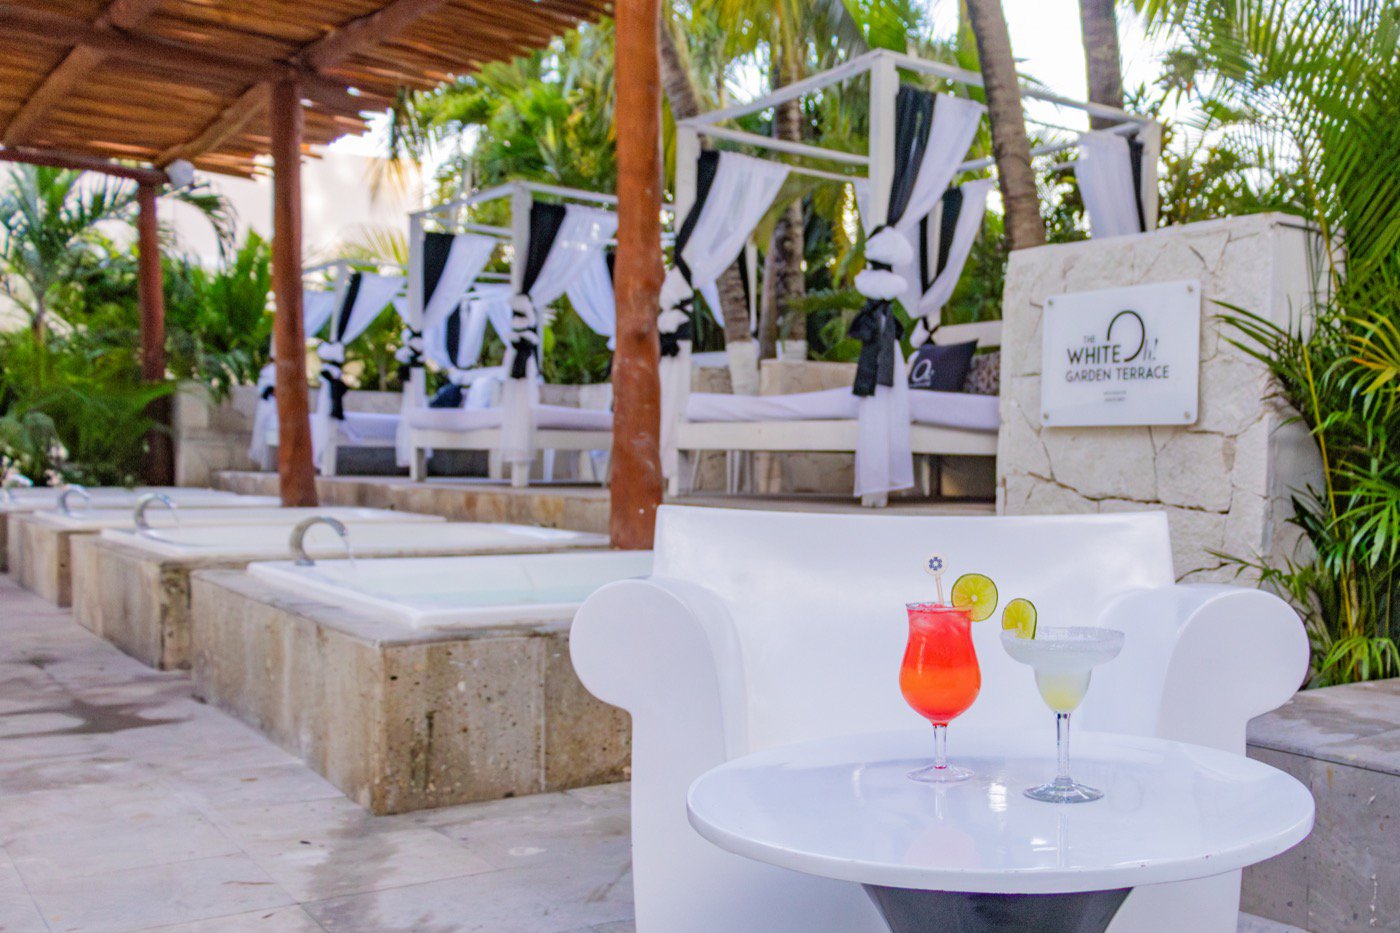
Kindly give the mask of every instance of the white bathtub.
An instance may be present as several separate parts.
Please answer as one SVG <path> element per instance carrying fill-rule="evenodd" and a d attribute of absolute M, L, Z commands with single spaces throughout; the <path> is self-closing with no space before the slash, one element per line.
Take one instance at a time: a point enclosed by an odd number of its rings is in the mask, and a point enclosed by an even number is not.
<path fill-rule="evenodd" d="M 175 514 L 157 503 L 146 509 L 146 518 L 153 530 L 172 529 L 179 527 L 247 525 L 276 525 L 287 529 L 309 516 L 326 515 L 347 523 L 370 523 L 443 522 L 443 517 L 394 510 L 351 507 L 305 508 L 260 507 L 238 508 L 180 507 Z M 82 533 L 94 533 L 109 529 L 134 528 L 132 508 L 116 509 L 94 509 L 71 516 L 54 511 L 33 512 L 27 517 L 28 521 L 63 531 Z"/>
<path fill-rule="evenodd" d="M 421 629 L 460 629 L 493 627 L 511 623 L 570 620 L 585 597 L 608 582 L 650 574 L 652 552 L 604 551 L 501 556 L 412 558 L 322 562 L 312 567 L 298 567 L 288 562 L 249 564 L 248 573 L 282 589 L 347 609 L 371 610 L 382 617 Z"/>
<path fill-rule="evenodd" d="M 357 556 L 390 557 L 411 554 L 523 553 L 582 547 L 603 548 L 609 543 L 605 535 L 509 524 L 441 522 L 387 522 L 361 523 L 347 520 L 350 547 Z M 210 558 L 233 560 L 275 560 L 289 558 L 290 523 L 232 526 L 161 527 L 144 534 L 131 529 L 106 529 L 101 538 L 139 549 L 161 559 Z M 310 529 L 303 542 L 311 558 L 343 558 L 346 547 L 330 528 L 320 524 Z"/>
<path fill-rule="evenodd" d="M 69 497 L 70 506 L 76 511 L 84 509 L 99 509 L 132 508 L 143 494 L 154 493 L 168 495 L 181 507 L 217 508 L 278 507 L 281 501 L 275 496 L 246 496 L 220 490 L 189 487 L 138 487 L 134 489 L 119 487 L 94 487 L 87 490 L 91 497 L 91 503 L 87 502 L 76 492 Z M 55 509 L 62 489 L 50 487 L 13 488 L 14 502 L 4 501 L 0 496 L 0 513 L 30 512 Z"/>

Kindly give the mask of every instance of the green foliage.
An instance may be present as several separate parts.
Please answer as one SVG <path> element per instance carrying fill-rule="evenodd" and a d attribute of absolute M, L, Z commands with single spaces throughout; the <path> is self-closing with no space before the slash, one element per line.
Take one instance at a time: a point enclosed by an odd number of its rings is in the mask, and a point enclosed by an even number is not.
<path fill-rule="evenodd" d="M 272 318 L 267 304 L 271 287 L 271 245 L 253 231 L 220 268 L 210 271 L 187 259 L 168 258 L 164 264 L 167 336 L 167 365 L 174 379 L 199 381 L 221 397 L 236 385 L 254 382 L 269 353 Z"/>
<path fill-rule="evenodd" d="M 1384 0 L 1290 0 L 1246 0 L 1224 5 L 1206 0 L 1144 0 L 1147 14 L 1182 40 L 1170 59 L 1165 84 L 1179 93 L 1199 94 L 1204 127 L 1215 135 L 1213 150 L 1169 163 L 1168 183 L 1182 193 L 1176 215 L 1184 222 L 1217 203 L 1283 208 L 1307 218 L 1318 232 L 1326 275 L 1309 329 L 1280 327 L 1245 308 L 1230 308 L 1238 344 L 1268 365 L 1284 397 L 1317 440 L 1323 463 L 1322 487 L 1298 492 L 1294 519 L 1308 547 L 1282 566 L 1262 567 L 1246 555 L 1233 558 L 1288 594 L 1304 615 L 1314 646 L 1314 684 L 1320 685 L 1400 675 L 1400 605 L 1400 473 L 1392 445 L 1400 435 L 1400 400 L 1395 392 L 1400 310 L 1400 178 L 1393 166 L 1400 148 L 1400 10 Z M 1225 188 L 1212 173 L 1223 168 L 1252 183 Z"/>
<path fill-rule="evenodd" d="M 541 348 L 541 370 L 546 382 L 565 384 L 588 384 L 606 382 L 610 376 L 611 357 L 606 338 L 594 333 L 570 307 L 566 307 L 554 315 L 553 320 L 544 329 Z"/>
<path fill-rule="evenodd" d="M 142 385 L 131 354 L 117 354 L 73 340 L 38 336 L 26 329 L 0 337 L 0 453 L 16 462 L 32 480 L 72 481 L 95 485 L 130 485 L 135 479 L 145 447 L 145 435 L 154 425 L 146 413 L 151 402 L 170 393 L 172 384 Z"/>

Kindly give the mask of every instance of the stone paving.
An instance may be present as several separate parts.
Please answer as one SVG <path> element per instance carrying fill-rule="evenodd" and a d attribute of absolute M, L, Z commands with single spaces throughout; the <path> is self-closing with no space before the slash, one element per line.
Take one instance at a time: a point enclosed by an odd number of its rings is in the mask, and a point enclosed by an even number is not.
<path fill-rule="evenodd" d="M 187 675 L 152 671 L 72 622 L 70 613 L 37 599 L 0 575 L 0 930 L 7 931 L 317 931 L 477 931 L 491 933 L 632 933 L 627 785 L 612 785 L 386 817 L 371 817 L 308 768 L 241 723 L 193 699 Z M 1240 933 L 1283 933 L 1293 928 L 1242 916 Z"/>
<path fill-rule="evenodd" d="M 632 927 L 627 792 L 623 784 L 389 817 L 371 817 L 308 768 L 241 723 L 192 699 L 188 676 L 151 671 L 73 623 L 70 616 L 0 578 L 0 931 L 171 930 L 520 931 L 630 931 Z"/>

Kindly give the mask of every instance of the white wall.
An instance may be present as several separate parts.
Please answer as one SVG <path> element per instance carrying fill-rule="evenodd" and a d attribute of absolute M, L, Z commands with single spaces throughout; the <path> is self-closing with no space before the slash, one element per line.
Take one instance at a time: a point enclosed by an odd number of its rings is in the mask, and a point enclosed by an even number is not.
<path fill-rule="evenodd" d="M 345 152 L 321 150 L 318 157 L 305 160 L 302 173 L 303 251 L 307 265 L 328 258 L 342 242 L 355 240 L 363 226 L 380 226 L 407 233 L 407 212 L 420 204 L 422 184 L 416 169 L 405 179 L 390 178 L 385 160 Z M 251 179 L 202 173 L 201 177 L 231 201 L 237 214 L 240 240 L 249 227 L 270 240 L 272 229 L 272 182 L 270 174 Z M 210 226 L 196 210 L 165 198 L 159 206 L 167 222 L 173 222 L 180 248 L 212 263 L 217 257 L 217 243 Z"/>

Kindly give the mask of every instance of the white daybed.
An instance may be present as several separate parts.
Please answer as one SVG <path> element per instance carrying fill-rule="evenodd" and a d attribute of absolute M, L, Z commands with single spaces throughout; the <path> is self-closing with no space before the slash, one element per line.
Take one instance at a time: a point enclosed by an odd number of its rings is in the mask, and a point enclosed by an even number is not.
<path fill-rule="evenodd" d="M 687 493 L 694 473 L 694 457 L 686 455 L 706 451 L 723 451 L 732 457 L 743 454 L 744 469 L 729 469 L 731 493 L 738 491 L 738 475 L 747 470 L 748 455 L 757 452 L 855 452 L 859 432 L 858 399 L 848 387 L 772 396 L 745 396 L 715 393 L 689 393 L 676 408 L 681 414 L 669 434 L 678 462 L 669 479 L 671 496 Z M 908 394 L 910 415 L 909 444 L 915 456 L 958 455 L 995 456 L 1000 422 L 998 396 L 911 389 Z M 941 326 L 933 335 L 933 343 L 946 345 L 976 340 L 980 349 L 1000 347 L 1000 322 Z"/>
<path fill-rule="evenodd" d="M 540 403 L 537 347 L 546 307 L 565 293 L 587 326 L 611 340 L 615 332 L 615 306 L 605 250 L 616 229 L 615 196 L 533 183 L 515 182 L 411 215 L 410 240 L 411 283 L 423 275 L 423 245 L 429 235 L 423 222 L 462 227 L 474 232 L 453 235 L 457 238 L 492 236 L 513 245 L 511 286 L 483 286 L 466 298 L 459 340 L 451 349 L 453 367 L 475 365 L 488 321 L 507 344 L 499 403 L 489 408 L 433 409 L 422 400 L 410 406 L 407 395 L 398 446 L 414 480 L 426 478 L 427 458 L 433 450 L 482 450 L 509 467 L 512 486 L 527 486 L 535 451 L 544 451 L 549 462 L 554 451 L 599 452 L 611 449 L 612 412 Z M 467 206 L 509 197 L 512 228 L 492 228 L 455 221 Z M 429 333 L 447 312 L 434 316 L 434 290 L 410 285 L 409 319 Z M 536 202 L 536 194 L 562 199 L 562 206 Z"/>
<path fill-rule="evenodd" d="M 889 493 L 914 486 L 913 454 L 995 454 L 995 401 L 931 397 L 908 391 L 893 305 L 896 298 L 916 320 L 911 342 L 918 347 L 935 331 L 939 342 L 965 339 L 954 329 L 937 327 L 981 226 L 991 179 L 980 177 L 954 187 L 956 177 L 993 168 L 994 160 L 966 160 L 985 108 L 975 101 L 901 82 L 900 72 L 912 72 L 955 85 L 980 86 L 979 74 L 886 50 L 874 50 L 753 102 L 690 118 L 677 124 L 676 203 L 685 220 L 677 234 L 676 267 L 667 275 L 658 325 L 662 335 L 663 467 L 673 494 L 685 489 L 679 451 L 852 451 L 856 456 L 855 493 L 866 505 L 884 504 Z M 789 172 L 853 186 L 864 230 L 867 266 L 854 285 L 867 301 L 849 331 L 862 345 L 853 389 L 771 398 L 689 398 L 689 363 L 683 363 L 693 294 L 707 294 L 777 196 Z M 1161 128 L 1150 118 L 1099 105 L 1070 101 L 1024 87 L 1022 93 L 1115 122 L 1110 130 L 1084 133 L 1076 141 L 1038 146 L 1037 155 L 1078 147 L 1081 156 L 1075 167 L 1096 235 L 1114 235 L 1152 228 L 1156 220 L 1156 154 Z M 863 75 L 869 81 L 870 129 L 866 152 L 849 152 L 775 139 L 723 124 Z M 701 151 L 700 136 L 786 155 L 782 162 L 731 152 Z M 735 353 L 734 385 L 751 380 Z M 840 173 L 807 163 L 845 165 Z"/>
<path fill-rule="evenodd" d="M 313 339 L 329 324 L 328 336 L 319 339 L 316 352 L 321 361 L 320 378 L 321 384 L 309 412 L 312 429 L 313 459 L 321 473 L 334 476 L 339 447 L 393 448 L 398 430 L 398 414 L 355 411 L 345 408 L 346 396 L 341 382 L 339 389 L 331 387 L 340 381 L 345 346 L 365 331 L 391 303 L 398 309 L 404 282 L 402 277 L 356 271 L 343 261 L 307 268 L 308 273 L 334 268 L 338 271 L 332 290 L 306 289 L 303 293 L 303 323 L 306 336 Z M 248 456 L 264 470 L 275 470 L 275 451 L 279 443 L 279 426 L 276 409 L 274 364 L 269 361 L 258 378 L 259 398 Z M 335 417 L 331 400 L 334 392 L 341 392 L 341 417 Z"/>

